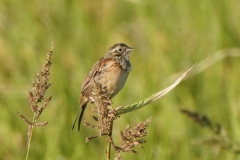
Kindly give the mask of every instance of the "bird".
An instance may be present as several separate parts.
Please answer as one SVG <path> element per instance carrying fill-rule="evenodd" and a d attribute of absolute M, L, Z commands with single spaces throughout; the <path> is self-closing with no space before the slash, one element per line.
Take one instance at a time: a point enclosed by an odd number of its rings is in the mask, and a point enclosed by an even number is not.
<path fill-rule="evenodd" d="M 123 87 L 124 86 L 129 74 L 131 70 L 131 65 L 129 57 L 129 53 L 133 51 L 133 48 L 130 47 L 123 43 L 117 43 L 110 47 L 109 49 L 101 59 L 96 62 L 87 76 L 83 83 L 81 87 L 80 99 L 79 104 L 79 110 L 72 126 L 72 130 L 73 130 L 78 118 L 78 131 L 80 131 L 80 127 L 84 112 L 87 106 L 87 104 L 91 102 L 90 98 L 96 88 L 96 84 L 106 89 L 106 96 L 110 99 L 112 99 Z"/>

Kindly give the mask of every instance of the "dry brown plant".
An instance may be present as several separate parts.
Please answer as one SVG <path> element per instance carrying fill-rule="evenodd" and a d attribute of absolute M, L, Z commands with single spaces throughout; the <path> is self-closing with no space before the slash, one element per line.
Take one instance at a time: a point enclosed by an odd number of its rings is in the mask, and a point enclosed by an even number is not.
<path fill-rule="evenodd" d="M 28 134 L 27 132 L 28 140 L 28 146 L 27 150 L 26 159 L 27 160 L 29 155 L 31 143 L 31 141 L 33 133 L 33 129 L 36 125 L 36 127 L 42 126 L 46 126 L 48 123 L 47 121 L 43 122 L 38 122 L 37 124 L 37 121 L 51 100 L 53 98 L 50 96 L 46 96 L 45 94 L 47 90 L 48 90 L 52 83 L 50 83 L 48 82 L 50 75 L 50 68 L 52 64 L 51 59 L 51 57 L 53 53 L 53 43 L 52 43 L 50 51 L 48 52 L 46 60 L 42 67 L 42 68 L 41 72 L 37 73 L 36 78 L 36 80 L 32 82 L 32 87 L 30 91 L 29 90 L 28 98 L 30 105 L 30 107 L 33 113 L 33 116 L 32 121 L 29 120 L 24 116 L 20 113 L 18 111 L 17 113 L 28 125 Z"/>

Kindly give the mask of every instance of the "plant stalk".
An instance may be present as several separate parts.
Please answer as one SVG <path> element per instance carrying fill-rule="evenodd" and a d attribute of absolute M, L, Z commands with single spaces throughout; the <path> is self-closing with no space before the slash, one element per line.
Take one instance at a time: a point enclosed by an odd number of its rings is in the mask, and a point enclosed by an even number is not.
<path fill-rule="evenodd" d="M 110 160 L 111 156 L 111 143 L 109 139 L 107 147 L 106 156 L 107 160 Z M 108 135 L 108 139 L 109 137 L 112 138 L 112 132 L 113 126 L 113 122 L 112 120 L 110 127 L 110 131 Z"/>
<path fill-rule="evenodd" d="M 28 132 L 28 145 L 27 149 L 26 160 L 28 160 L 30 149 L 32 136 L 34 125 L 35 127 L 36 119 L 36 113 L 34 113 L 32 125 L 30 125 Z"/>

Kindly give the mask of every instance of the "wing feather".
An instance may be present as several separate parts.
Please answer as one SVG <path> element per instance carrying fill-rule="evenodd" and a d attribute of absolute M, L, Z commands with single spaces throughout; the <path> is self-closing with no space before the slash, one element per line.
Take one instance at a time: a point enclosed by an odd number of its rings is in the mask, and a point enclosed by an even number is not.
<path fill-rule="evenodd" d="M 100 73 L 100 72 L 104 70 L 103 68 L 106 66 L 107 66 L 108 62 L 112 61 L 114 59 L 110 58 L 105 58 L 107 59 L 102 58 L 96 62 L 93 67 L 89 73 L 87 77 L 82 85 L 82 89 L 81 87 L 82 93 L 87 93 L 92 92 L 89 90 L 93 87 L 91 86 L 95 84 L 93 83 L 90 82 L 93 81 L 95 76 Z"/>

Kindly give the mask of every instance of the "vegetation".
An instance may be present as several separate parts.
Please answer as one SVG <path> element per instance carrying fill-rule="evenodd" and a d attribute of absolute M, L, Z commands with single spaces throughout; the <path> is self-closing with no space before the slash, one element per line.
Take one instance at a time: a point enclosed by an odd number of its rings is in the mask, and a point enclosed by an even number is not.
<path fill-rule="evenodd" d="M 94 134 L 95 130 L 91 128 L 82 126 L 80 134 L 75 130 L 71 133 L 71 126 L 78 109 L 79 96 L 81 84 L 94 63 L 101 58 L 110 46 L 118 42 L 124 42 L 135 49 L 131 54 L 132 70 L 124 88 L 113 100 L 113 107 L 132 103 L 149 96 L 168 86 L 180 76 L 176 73 L 182 73 L 196 63 L 197 64 L 186 79 L 171 92 L 159 100 L 139 110 L 123 115 L 114 122 L 114 130 L 112 134 L 119 136 L 120 132 L 129 124 L 145 121 L 152 116 L 143 148 L 137 148 L 138 154 L 124 153 L 122 159 L 149 159 L 156 160 L 161 159 L 168 160 L 172 159 L 233 160 L 238 159 L 239 155 L 238 145 L 240 130 L 239 100 L 240 90 L 239 80 L 240 32 L 239 14 L 240 6 L 237 0 L 226 1 L 222 0 L 203 0 L 198 2 L 182 0 L 174 2 L 165 0 L 141 1 L 46 1 L 13 1 L 1 0 L 0 5 L 0 125 L 0 159 L 15 160 L 22 160 L 26 157 L 28 137 L 28 127 L 15 112 L 19 112 L 30 120 L 32 116 L 32 112 L 29 106 L 28 96 L 34 76 L 39 72 L 44 61 L 51 42 L 54 41 L 54 52 L 51 58 L 52 64 L 49 82 L 54 82 L 46 94 L 54 97 L 39 118 L 39 122 L 49 121 L 45 127 L 34 127 L 29 158 L 34 160 L 51 159 L 105 159 L 106 139 L 101 137 L 85 143 L 85 138 Z M 93 113 L 89 106 L 84 117 L 86 121 L 91 122 Z M 224 129 L 220 134 L 216 123 Z M 218 138 L 218 133 L 224 137 L 221 142 Z M 198 121 L 199 117 L 207 122 Z M 201 124 L 205 125 L 196 125 L 194 121 Z"/>

